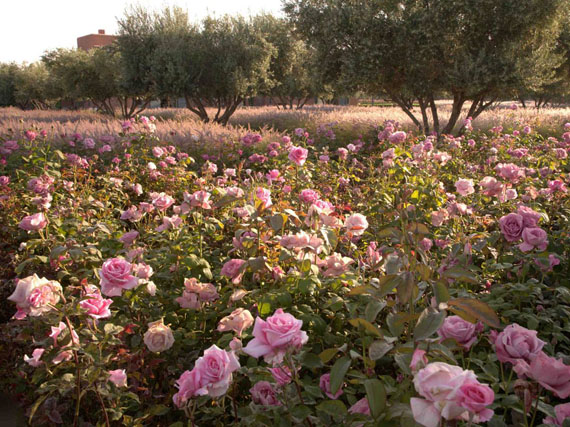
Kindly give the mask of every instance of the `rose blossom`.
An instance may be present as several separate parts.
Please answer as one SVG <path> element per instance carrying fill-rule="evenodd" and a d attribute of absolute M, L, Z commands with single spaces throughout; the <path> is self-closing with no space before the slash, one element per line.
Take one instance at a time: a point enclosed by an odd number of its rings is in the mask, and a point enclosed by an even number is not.
<path fill-rule="evenodd" d="M 124 233 L 119 239 L 124 245 L 126 247 L 130 246 L 135 240 L 139 235 L 139 232 L 135 230 Z"/>
<path fill-rule="evenodd" d="M 173 402 L 178 408 L 182 408 L 185 404 L 188 399 L 194 396 L 201 387 L 201 379 L 199 371 L 195 369 L 191 371 L 185 371 L 176 382 L 176 387 L 180 390 L 173 397 Z"/>
<path fill-rule="evenodd" d="M 250 392 L 254 403 L 259 404 L 266 406 L 280 406 L 281 404 L 276 395 L 275 389 L 273 388 L 272 384 L 267 381 L 258 381 L 250 390 Z"/>
<path fill-rule="evenodd" d="M 473 187 L 473 180 L 471 179 L 459 179 L 455 184 L 456 189 L 458 193 L 462 196 L 466 196 L 474 193 L 475 191 Z"/>
<path fill-rule="evenodd" d="M 111 313 L 109 307 L 113 301 L 112 299 L 104 299 L 100 297 L 96 298 L 91 298 L 84 300 L 80 302 L 80 307 L 85 310 L 87 310 L 87 314 L 92 317 L 96 319 L 111 317 Z"/>
<path fill-rule="evenodd" d="M 271 195 L 271 191 L 262 187 L 257 187 L 255 194 L 255 197 L 260 201 L 263 208 L 267 208 L 271 206 L 272 206 Z"/>
<path fill-rule="evenodd" d="M 152 203 L 158 210 L 162 211 L 166 211 L 175 201 L 172 197 L 165 193 L 160 193 L 158 194 L 154 193 L 156 194 L 151 194 L 152 200 L 153 198 Z"/>
<path fill-rule="evenodd" d="M 570 418 L 570 403 L 560 404 L 554 407 L 554 410 L 556 415 L 556 419 L 551 417 L 547 417 L 544 419 L 544 423 L 549 425 L 553 425 L 557 427 L 562 427 L 565 420 Z"/>
<path fill-rule="evenodd" d="M 114 386 L 121 387 L 126 387 L 127 385 L 127 377 L 124 369 L 118 369 L 116 370 L 112 370 L 108 371 L 109 377 L 109 381 L 110 381 L 116 385 Z"/>
<path fill-rule="evenodd" d="M 213 344 L 211 347 L 204 351 L 204 355 L 197 360 L 194 369 L 199 373 L 201 387 L 195 393 L 201 395 L 207 394 L 211 397 L 219 397 L 226 393 L 232 379 L 232 373 L 241 367 L 233 352 L 228 352 L 219 348 Z"/>
<path fill-rule="evenodd" d="M 499 361 L 504 363 L 509 362 L 514 365 L 521 359 L 528 363 L 538 355 L 545 344 L 545 342 L 537 338 L 537 331 L 533 331 L 522 327 L 517 324 L 510 324 L 502 332 L 497 335 L 494 342 L 496 354 Z"/>
<path fill-rule="evenodd" d="M 371 416 L 371 412 L 367 398 L 363 398 L 358 401 L 348 409 L 348 412 L 352 414 L 361 414 Z"/>
<path fill-rule="evenodd" d="M 284 386 L 290 383 L 293 377 L 289 368 L 285 366 L 279 366 L 277 367 L 269 368 L 269 370 L 275 380 L 280 386 Z"/>
<path fill-rule="evenodd" d="M 529 227 L 524 229 L 522 233 L 523 243 L 519 244 L 518 246 L 521 251 L 526 252 L 530 251 L 535 248 L 536 248 L 542 251 L 546 250 L 548 245 L 547 234 L 544 230 L 538 227 Z"/>
<path fill-rule="evenodd" d="M 253 323 L 253 317 L 250 312 L 250 311 L 242 308 L 238 308 L 229 315 L 225 317 L 220 320 L 218 327 L 218 332 L 223 332 L 232 330 L 236 332 L 240 337 L 244 330 L 248 329 Z"/>
<path fill-rule="evenodd" d="M 459 316 L 450 316 L 445 319 L 443 324 L 437 332 L 442 341 L 446 339 L 453 339 L 462 347 L 468 351 L 470 348 L 477 339 L 477 334 L 482 330 L 483 326 L 481 323 L 474 324 L 463 319 Z"/>
<path fill-rule="evenodd" d="M 112 258 L 105 261 L 100 271 L 101 282 L 100 283 L 102 293 L 107 296 L 121 296 L 123 290 L 132 289 L 138 285 L 138 279 L 131 274 L 132 270 L 132 264 L 122 258 Z"/>
<path fill-rule="evenodd" d="M 504 216 L 499 219 L 499 225 L 502 233 L 506 240 L 510 242 L 514 242 L 520 239 L 524 228 L 523 221 L 523 217 L 520 215 L 515 213 L 511 213 L 505 216 Z"/>
<path fill-rule="evenodd" d="M 501 194 L 503 190 L 503 184 L 496 180 L 494 177 L 486 176 L 478 183 L 482 189 L 481 191 L 483 195 L 490 196 L 497 196 Z"/>
<path fill-rule="evenodd" d="M 27 231 L 36 231 L 45 228 L 47 224 L 47 220 L 44 214 L 40 212 L 35 214 L 24 217 L 19 224 L 19 227 Z"/>
<path fill-rule="evenodd" d="M 494 415 L 494 411 L 486 407 L 490 405 L 494 402 L 494 392 L 488 385 L 479 383 L 478 381 L 466 381 L 459 389 L 457 395 L 457 403 L 462 407 L 466 409 L 475 416 L 473 421 L 477 423 L 486 422 L 490 420 Z"/>
<path fill-rule="evenodd" d="M 240 284 L 243 274 L 241 270 L 246 261 L 239 259 L 231 259 L 224 264 L 221 270 L 221 275 L 230 278 L 234 284 Z"/>
<path fill-rule="evenodd" d="M 545 354 L 541 350 L 530 363 L 528 370 L 528 376 L 536 380 L 540 385 L 554 393 L 558 398 L 565 399 L 570 396 L 570 366 L 564 364 L 562 360 L 558 360 Z"/>
<path fill-rule="evenodd" d="M 350 233 L 354 236 L 361 236 L 368 227 L 368 223 L 366 217 L 361 214 L 357 213 L 348 217 L 345 221 L 344 227 L 348 230 L 346 231 Z"/>
<path fill-rule="evenodd" d="M 457 403 L 456 398 L 458 391 L 463 384 L 468 381 L 477 381 L 476 377 L 473 371 L 465 370 L 457 366 L 453 366 L 442 362 L 435 362 L 429 364 L 424 368 L 417 372 L 413 380 L 416 391 L 425 399 L 416 398 L 412 398 L 410 402 L 415 421 L 426 427 L 435 427 L 439 425 L 440 419 L 442 417 L 448 420 L 458 419 L 467 411 Z"/>
<path fill-rule="evenodd" d="M 56 281 L 51 281 L 45 278 L 39 278 L 36 274 L 17 281 L 16 290 L 7 298 L 15 303 L 18 310 L 14 317 L 19 320 L 23 319 L 27 315 L 34 316 L 38 316 L 53 309 L 49 305 L 54 305 L 59 302 L 62 289 L 61 285 Z"/>
<path fill-rule="evenodd" d="M 334 395 L 332 394 L 330 384 L 330 373 L 326 373 L 320 377 L 319 384 L 320 388 L 329 398 L 334 400 L 337 399 L 343 394 L 342 385 L 341 386 Z"/>
<path fill-rule="evenodd" d="M 265 361 L 269 363 L 281 363 L 286 352 L 290 349 L 298 349 L 309 340 L 305 331 L 301 330 L 303 322 L 297 319 L 290 314 L 285 312 L 280 308 L 265 321 L 259 317 L 256 318 L 253 333 L 254 337 L 243 350 L 252 357 L 258 358 L 264 356 Z"/>
<path fill-rule="evenodd" d="M 327 257 L 323 262 L 322 260 L 322 265 L 326 268 L 323 274 L 326 277 L 330 277 L 339 276 L 343 274 L 348 271 L 350 265 L 355 262 L 352 258 L 348 257 L 344 257 L 340 254 L 335 252 L 331 255 Z"/>
<path fill-rule="evenodd" d="M 319 195 L 315 190 L 309 189 L 305 189 L 300 192 L 300 193 L 299 197 L 302 202 L 306 203 L 311 204 L 315 202 L 319 199 Z"/>
<path fill-rule="evenodd" d="M 170 349 L 175 341 L 170 327 L 164 324 L 162 319 L 148 324 L 149 327 L 147 331 L 144 335 L 144 343 L 150 351 L 157 353 Z"/>
<path fill-rule="evenodd" d="M 37 348 L 33 350 L 31 359 L 28 355 L 24 355 L 24 361 L 33 367 L 38 367 L 43 363 L 45 362 L 40 361 L 40 359 L 42 355 L 45 351 L 45 349 L 41 348 Z"/>
<path fill-rule="evenodd" d="M 428 360 L 426 356 L 425 357 L 426 351 L 416 348 L 412 356 L 412 359 L 409 366 L 411 370 L 414 374 L 428 364 Z"/>
<path fill-rule="evenodd" d="M 292 146 L 289 152 L 288 158 L 294 163 L 298 166 L 303 166 L 308 156 L 308 150 L 302 147 L 300 147 Z"/>
<path fill-rule="evenodd" d="M 523 220 L 523 225 L 525 228 L 530 227 L 536 227 L 540 218 L 541 218 L 541 214 L 526 206 L 522 205 L 518 207 L 517 212 L 518 215 L 522 216 Z"/>

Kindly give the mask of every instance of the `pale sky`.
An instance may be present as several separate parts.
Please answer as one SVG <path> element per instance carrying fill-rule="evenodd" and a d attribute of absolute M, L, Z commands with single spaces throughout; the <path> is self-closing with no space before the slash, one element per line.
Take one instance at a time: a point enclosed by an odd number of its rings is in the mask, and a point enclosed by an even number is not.
<path fill-rule="evenodd" d="M 1 4 L 2 14 L 2 22 L 0 26 L 0 62 L 33 62 L 39 60 L 44 51 L 60 47 L 67 48 L 77 48 L 76 38 L 81 36 L 96 33 L 98 29 L 105 29 L 106 34 L 115 34 L 117 30 L 116 18 L 122 16 L 125 8 L 132 4 L 139 4 L 147 8 L 160 9 L 164 6 L 177 5 L 189 11 L 190 20 L 198 20 L 209 14 L 240 14 L 244 15 L 255 14 L 262 11 L 280 14 L 281 0 L 110 0 L 3 0 Z"/>

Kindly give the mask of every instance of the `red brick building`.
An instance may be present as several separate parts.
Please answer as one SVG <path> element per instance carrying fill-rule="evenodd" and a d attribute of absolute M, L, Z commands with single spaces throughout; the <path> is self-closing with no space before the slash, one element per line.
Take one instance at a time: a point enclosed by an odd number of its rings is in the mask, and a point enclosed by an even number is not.
<path fill-rule="evenodd" d="M 105 30 L 100 29 L 97 34 L 91 34 L 80 37 L 77 38 L 77 47 L 87 51 L 93 48 L 98 47 L 109 45 L 113 43 L 116 40 L 117 36 L 113 35 L 109 35 L 105 34 Z"/>

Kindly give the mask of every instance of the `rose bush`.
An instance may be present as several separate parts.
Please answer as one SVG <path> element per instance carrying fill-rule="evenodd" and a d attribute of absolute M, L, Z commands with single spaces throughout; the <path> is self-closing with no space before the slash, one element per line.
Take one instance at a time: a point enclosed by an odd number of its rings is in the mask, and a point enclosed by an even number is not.
<path fill-rule="evenodd" d="M 403 132 L 394 121 L 355 135 L 338 131 L 331 123 L 276 138 L 275 133 L 243 134 L 212 145 L 207 153 L 193 143 L 172 143 L 153 134 L 152 119 L 141 118 L 123 123 L 122 130 L 107 136 L 41 133 L 41 129 L 1 129 L 0 196 L 4 254 L 3 310 L 12 318 L 2 325 L 3 346 L 0 384 L 18 401 L 33 425 L 234 425 L 434 425 L 441 423 L 509 425 L 564 425 L 570 389 L 569 192 L 568 139 L 560 134 L 545 137 L 523 127 L 439 138 Z"/>

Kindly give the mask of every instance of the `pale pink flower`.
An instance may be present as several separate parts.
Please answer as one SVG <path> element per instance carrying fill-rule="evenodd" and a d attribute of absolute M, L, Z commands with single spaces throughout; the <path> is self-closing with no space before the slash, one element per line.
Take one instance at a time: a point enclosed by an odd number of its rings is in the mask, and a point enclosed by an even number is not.
<path fill-rule="evenodd" d="M 254 339 L 250 341 L 243 351 L 253 357 L 258 358 L 263 356 L 266 362 L 271 363 L 281 363 L 286 352 L 300 349 L 308 340 L 307 333 L 301 330 L 303 322 L 297 319 L 290 314 L 284 312 L 281 308 L 276 310 L 274 314 L 265 321 L 259 317 L 256 318 L 253 333 Z"/>
<path fill-rule="evenodd" d="M 219 332 L 232 331 L 236 332 L 239 336 L 247 329 L 253 324 L 254 320 L 252 315 L 250 311 L 242 308 L 238 308 L 229 315 L 221 319 L 217 328 Z"/>
<path fill-rule="evenodd" d="M 116 385 L 114 386 L 121 387 L 126 387 L 127 385 L 127 378 L 126 373 L 124 369 L 119 369 L 115 370 L 112 370 L 108 371 L 109 377 L 109 381 L 110 381 Z"/>

